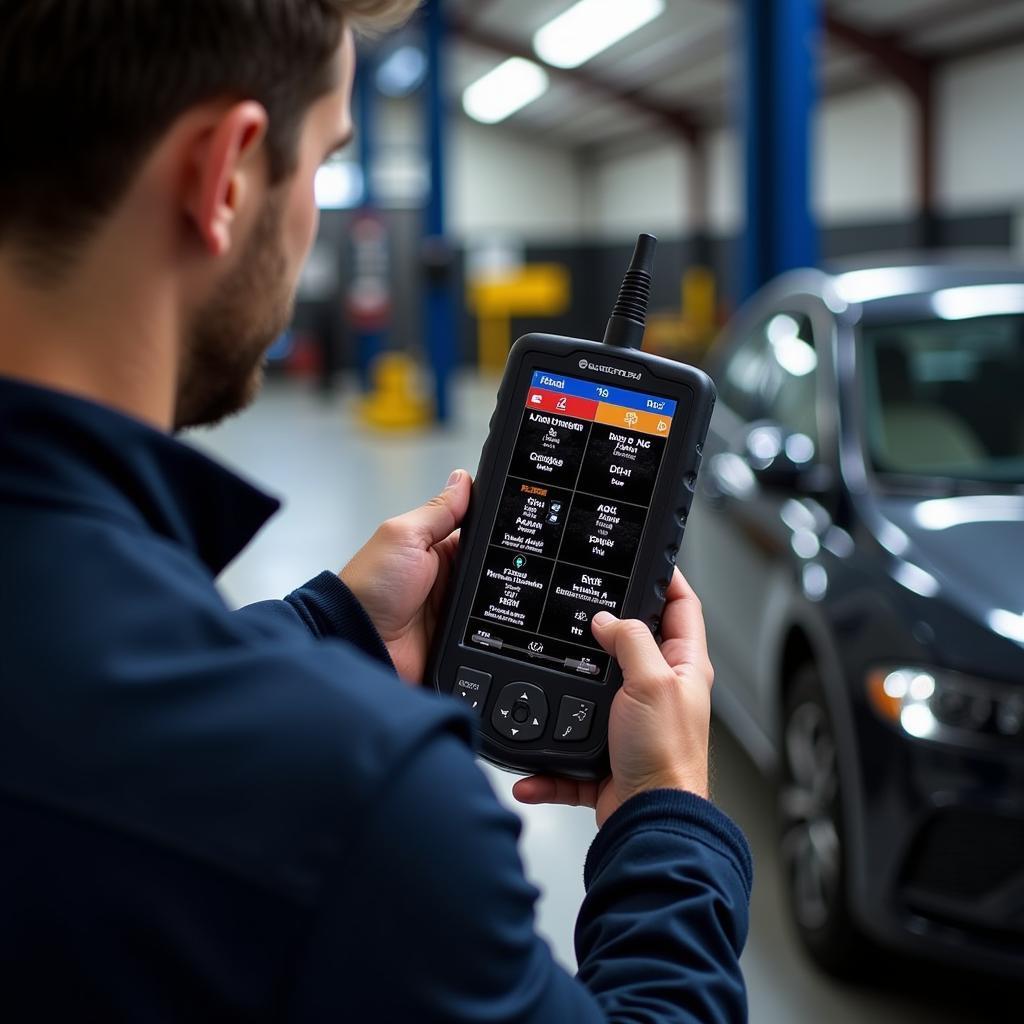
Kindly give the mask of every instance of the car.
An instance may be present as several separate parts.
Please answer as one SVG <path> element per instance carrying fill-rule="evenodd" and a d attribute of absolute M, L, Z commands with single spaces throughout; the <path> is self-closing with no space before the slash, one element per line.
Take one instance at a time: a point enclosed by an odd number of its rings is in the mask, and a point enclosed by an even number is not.
<path fill-rule="evenodd" d="M 921 263 L 833 271 L 799 270 L 775 280 L 742 309 L 709 353 L 707 368 L 720 388 L 681 564 L 702 600 L 716 673 L 715 712 L 759 766 L 777 780 L 780 849 L 790 912 L 804 947 L 823 969 L 841 977 L 863 974 L 882 948 L 984 971 L 1024 976 L 1024 269 L 1007 265 L 956 266 Z"/>

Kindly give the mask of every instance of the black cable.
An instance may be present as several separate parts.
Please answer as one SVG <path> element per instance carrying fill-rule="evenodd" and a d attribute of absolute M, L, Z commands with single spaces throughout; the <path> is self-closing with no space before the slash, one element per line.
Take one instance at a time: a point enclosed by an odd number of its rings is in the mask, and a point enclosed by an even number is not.
<path fill-rule="evenodd" d="M 657 243 L 657 238 L 649 234 L 641 234 L 638 240 L 631 264 L 626 274 L 604 337 L 604 343 L 614 347 L 640 350 L 645 335 Z"/>

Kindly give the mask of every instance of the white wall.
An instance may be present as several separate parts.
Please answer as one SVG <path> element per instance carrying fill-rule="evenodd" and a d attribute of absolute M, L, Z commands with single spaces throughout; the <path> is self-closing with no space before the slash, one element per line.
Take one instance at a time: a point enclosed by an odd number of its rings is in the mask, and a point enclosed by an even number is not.
<path fill-rule="evenodd" d="M 722 129 L 711 134 L 708 151 L 709 171 L 709 226 L 712 233 L 731 234 L 740 230 L 744 220 L 743 187 L 739 140 L 734 130 Z"/>
<path fill-rule="evenodd" d="M 902 219 L 913 216 L 915 210 L 916 156 L 915 113 L 912 99 L 901 90 L 887 84 L 837 97 L 822 104 L 815 122 L 815 158 L 813 206 L 822 223 L 848 223 L 860 220 Z"/>
<path fill-rule="evenodd" d="M 565 240 L 579 237 L 583 227 L 583 196 L 582 177 L 573 154 L 556 146 L 533 141 L 526 135 L 480 125 L 460 117 L 453 124 L 448 173 L 448 198 L 451 227 L 458 237 L 468 239 L 494 233 L 511 233 L 527 241 Z"/>
<path fill-rule="evenodd" d="M 468 240 L 495 234 L 511 234 L 525 241 L 576 238 L 581 234 L 583 221 L 583 178 L 574 155 L 565 148 L 531 139 L 527 134 L 478 124 L 461 115 L 454 115 L 451 122 L 447 155 L 447 200 L 450 229 L 457 237 Z M 395 189 L 409 194 L 409 205 L 418 206 L 422 200 L 421 190 L 429 184 L 422 102 L 418 100 L 382 101 L 377 124 L 375 179 L 379 190 L 395 202 Z"/>
<path fill-rule="evenodd" d="M 453 121 L 449 158 L 449 210 L 454 233 L 469 240 L 487 234 L 509 234 L 530 242 L 583 237 L 622 240 L 652 226 L 668 237 L 684 235 L 693 227 L 689 202 L 688 159 L 684 145 L 653 135 L 645 148 L 614 149 L 583 164 L 557 144 L 557 136 L 542 140 L 498 127 L 485 127 L 458 115 Z M 948 65 L 940 71 L 937 84 L 938 180 L 940 209 L 951 214 L 1011 208 L 1024 212 L 1024 47 L 1016 47 Z M 814 126 L 816 161 L 813 202 L 822 223 L 830 225 L 912 217 L 915 204 L 916 155 L 915 114 L 911 99 L 897 86 L 884 83 L 827 100 L 820 109 Z M 742 151 L 734 129 L 721 129 L 709 137 L 710 227 L 716 233 L 732 233 L 742 228 Z M 419 102 L 387 103 L 380 125 L 380 144 L 386 160 L 408 169 L 422 159 L 422 117 Z"/>
<path fill-rule="evenodd" d="M 1024 47 L 1018 47 L 951 64 L 940 72 L 937 93 L 939 210 L 951 214 L 1008 209 L 1024 210 Z M 897 86 L 885 83 L 827 100 L 820 109 L 814 126 L 816 162 L 812 203 L 823 224 L 832 225 L 913 217 L 915 211 L 917 160 L 915 112 L 911 99 Z M 658 141 L 642 154 L 611 153 L 589 167 L 584 231 L 606 237 L 625 238 L 640 224 L 655 225 L 667 235 L 684 233 L 688 223 L 685 149 Z M 742 151 L 733 128 L 713 133 L 710 140 L 710 216 L 712 231 L 731 234 L 742 226 Z"/>
<path fill-rule="evenodd" d="M 593 171 L 585 174 L 585 228 L 587 233 L 608 238 L 631 237 L 656 225 L 665 235 L 676 236 L 686 234 L 691 225 L 689 206 L 689 167 L 685 151 L 680 144 L 664 143 L 652 148 L 598 163 Z"/>
<path fill-rule="evenodd" d="M 955 211 L 989 210 L 1010 205 L 1024 207 L 1024 47 L 1005 50 L 951 65 L 940 74 L 938 94 L 941 114 L 939 122 L 940 140 L 939 189 L 943 206 Z"/>

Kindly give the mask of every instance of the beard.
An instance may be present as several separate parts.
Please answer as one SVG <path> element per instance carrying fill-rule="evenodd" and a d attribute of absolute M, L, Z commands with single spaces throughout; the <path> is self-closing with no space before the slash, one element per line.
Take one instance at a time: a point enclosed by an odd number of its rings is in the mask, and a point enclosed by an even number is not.
<path fill-rule="evenodd" d="M 281 231 L 284 203 L 280 197 L 269 198 L 243 254 L 207 303 L 196 315 L 186 337 L 176 399 L 175 430 L 215 424 L 249 406 L 261 390 L 266 352 L 286 329 L 293 315 L 294 297 L 288 283 L 287 264 L 281 248 Z"/>

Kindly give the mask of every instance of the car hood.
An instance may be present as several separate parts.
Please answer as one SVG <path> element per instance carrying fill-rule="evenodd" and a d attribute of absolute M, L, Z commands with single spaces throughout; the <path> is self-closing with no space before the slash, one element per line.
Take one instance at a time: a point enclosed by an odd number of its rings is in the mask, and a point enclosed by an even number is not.
<path fill-rule="evenodd" d="M 934 578 L 945 597 L 990 629 L 1024 645 L 1024 497 L 1003 495 L 973 496 L 919 500 L 889 497 L 880 502 L 881 521 L 876 522 L 874 532 L 881 544 L 912 567 Z"/>

